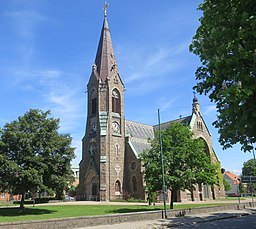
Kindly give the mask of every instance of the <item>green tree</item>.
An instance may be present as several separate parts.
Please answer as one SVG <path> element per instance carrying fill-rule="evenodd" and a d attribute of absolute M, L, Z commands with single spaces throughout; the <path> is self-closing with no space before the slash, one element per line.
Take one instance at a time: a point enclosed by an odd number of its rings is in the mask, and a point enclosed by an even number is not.
<path fill-rule="evenodd" d="M 189 127 L 179 123 L 171 123 L 169 127 L 162 131 L 162 135 L 163 153 L 165 170 L 164 173 L 166 186 L 171 192 L 170 208 L 173 209 L 174 196 L 177 190 L 189 189 L 193 196 L 194 185 L 198 183 L 210 184 L 211 185 L 217 183 L 217 175 L 216 166 L 211 163 L 210 156 L 206 154 L 205 145 L 203 141 L 199 139 L 193 139 L 192 133 L 189 128 Z M 145 179 L 147 187 L 150 192 L 158 191 L 162 189 L 162 180 L 161 163 L 161 159 L 159 142 L 159 138 L 155 138 L 151 143 L 152 148 L 148 151 L 145 152 L 140 155 L 144 162 L 145 170 Z"/>
<path fill-rule="evenodd" d="M 245 176 L 256 176 L 256 161 L 255 159 L 251 159 L 249 160 L 245 162 L 244 162 L 242 170 L 242 175 Z M 250 184 L 248 184 L 248 190 L 246 191 L 251 192 L 255 190 L 256 190 L 256 184 L 254 183 Z"/>
<path fill-rule="evenodd" d="M 256 160 L 252 159 L 249 160 L 243 163 L 242 174 L 244 176 L 256 176 Z"/>
<path fill-rule="evenodd" d="M 229 182 L 225 179 L 223 179 L 224 190 L 227 191 L 231 190 L 231 186 Z"/>
<path fill-rule="evenodd" d="M 255 34 L 256 28 L 256 7 L 255 0 L 205 0 L 199 6 L 199 10 L 203 10 L 203 15 L 200 19 L 200 25 L 196 33 L 190 46 L 190 51 L 199 56 L 202 64 L 196 71 L 196 78 L 198 82 L 195 88 L 200 94 L 208 94 L 211 101 L 216 103 L 218 113 L 217 120 L 213 123 L 215 127 L 219 128 L 220 138 L 219 140 L 224 149 L 228 148 L 239 142 L 242 146 L 242 151 L 251 151 L 256 140 L 256 105 L 255 101 L 256 97 L 256 67 L 255 63 L 256 59 L 255 53 L 256 45 L 256 38 Z"/>
<path fill-rule="evenodd" d="M 21 194 L 22 198 L 21 200 L 20 209 L 24 208 L 25 195 L 28 191 L 33 193 L 50 190 L 54 190 L 58 197 L 62 196 L 64 188 L 67 186 L 67 183 L 72 181 L 72 172 L 70 163 L 74 156 L 74 148 L 71 147 L 71 137 L 67 134 L 58 134 L 59 123 L 59 119 L 49 118 L 50 111 L 45 112 L 38 110 L 32 109 L 13 122 L 5 124 L 1 131 L 0 136 L 0 189 L 3 191 L 8 191 L 14 194 Z"/>

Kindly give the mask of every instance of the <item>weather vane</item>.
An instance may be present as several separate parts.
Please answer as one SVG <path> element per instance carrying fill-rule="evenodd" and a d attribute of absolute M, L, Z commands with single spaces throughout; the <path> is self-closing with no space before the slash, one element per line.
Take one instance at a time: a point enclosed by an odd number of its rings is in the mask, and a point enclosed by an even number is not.
<path fill-rule="evenodd" d="M 107 7 L 110 5 L 106 2 L 104 2 L 104 9 L 103 7 L 104 13 L 105 18 L 107 15 Z"/>

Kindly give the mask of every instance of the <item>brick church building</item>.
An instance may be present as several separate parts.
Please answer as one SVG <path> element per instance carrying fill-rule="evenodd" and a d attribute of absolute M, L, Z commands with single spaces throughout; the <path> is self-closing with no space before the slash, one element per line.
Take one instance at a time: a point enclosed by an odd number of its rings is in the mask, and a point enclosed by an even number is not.
<path fill-rule="evenodd" d="M 124 83 L 119 73 L 113 48 L 107 18 L 105 13 L 104 20 L 94 65 L 87 85 L 88 97 L 87 119 L 86 126 L 85 135 L 82 140 L 82 158 L 79 167 L 79 186 L 77 190 L 77 200 L 84 200 L 108 201 L 130 197 L 141 199 L 146 199 L 145 184 L 143 180 L 142 163 L 138 158 L 139 153 L 146 149 L 150 148 L 149 138 L 153 139 L 157 126 L 152 126 L 132 121 L 125 120 L 124 115 Z M 211 136 L 208 130 L 200 111 L 200 106 L 196 97 L 194 97 L 192 107 L 192 115 L 173 121 L 185 123 L 190 126 L 196 138 L 202 138 L 205 142 L 208 148 L 206 153 L 211 157 L 212 162 L 218 161 L 213 149 Z M 195 200 L 213 199 L 224 194 L 222 189 L 201 184 L 196 187 L 194 194 Z M 191 198 L 188 191 L 178 191 L 176 195 L 176 201 L 186 201 Z M 160 124 L 162 128 L 166 128 L 170 122 Z"/>

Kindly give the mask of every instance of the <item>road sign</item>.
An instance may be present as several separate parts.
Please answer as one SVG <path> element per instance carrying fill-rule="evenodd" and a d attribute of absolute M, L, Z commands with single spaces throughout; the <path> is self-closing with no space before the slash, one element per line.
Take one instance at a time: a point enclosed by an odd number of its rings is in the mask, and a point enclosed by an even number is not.
<path fill-rule="evenodd" d="M 243 176 L 241 177 L 242 183 L 256 183 L 256 176 Z"/>

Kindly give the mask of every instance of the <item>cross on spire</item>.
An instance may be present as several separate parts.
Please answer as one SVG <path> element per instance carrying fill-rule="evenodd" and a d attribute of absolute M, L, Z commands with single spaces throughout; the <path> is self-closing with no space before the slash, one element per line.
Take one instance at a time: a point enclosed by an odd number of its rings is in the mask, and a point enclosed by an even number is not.
<path fill-rule="evenodd" d="M 109 5 L 107 2 L 104 2 L 104 9 L 103 7 L 104 13 L 105 18 L 107 15 L 107 9 Z"/>

